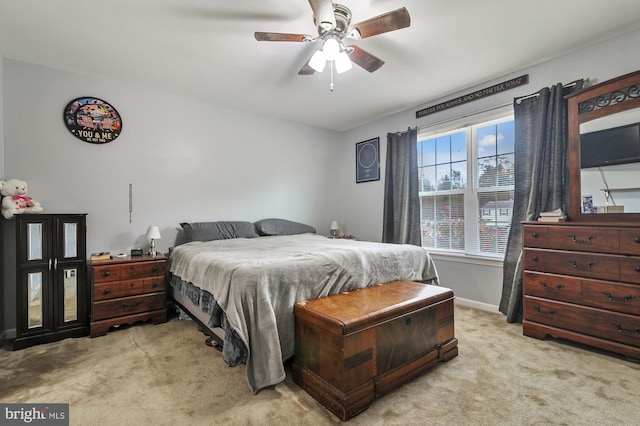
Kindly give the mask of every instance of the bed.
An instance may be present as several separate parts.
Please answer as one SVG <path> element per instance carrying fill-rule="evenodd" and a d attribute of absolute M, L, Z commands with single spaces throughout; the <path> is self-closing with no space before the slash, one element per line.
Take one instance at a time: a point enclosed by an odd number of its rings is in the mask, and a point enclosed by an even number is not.
<path fill-rule="evenodd" d="M 426 250 L 418 246 L 367 242 L 348 239 L 333 239 L 318 235 L 311 226 L 281 219 L 267 219 L 257 222 L 202 222 L 181 224 L 186 242 L 171 250 L 169 272 L 170 293 L 177 304 L 192 317 L 223 339 L 223 358 L 228 365 L 246 364 L 247 381 L 253 393 L 283 381 L 285 377 L 284 362 L 294 354 L 294 328 L 293 305 L 297 302 L 396 280 L 410 280 L 438 284 L 438 277 L 435 265 Z M 224 330 L 223 334 L 213 329 Z"/>

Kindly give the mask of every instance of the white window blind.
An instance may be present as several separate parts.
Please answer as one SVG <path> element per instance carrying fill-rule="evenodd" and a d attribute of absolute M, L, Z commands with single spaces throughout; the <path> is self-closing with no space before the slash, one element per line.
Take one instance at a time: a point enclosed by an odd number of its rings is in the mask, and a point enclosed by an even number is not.
<path fill-rule="evenodd" d="M 486 115 L 464 118 L 472 124 L 457 125 L 453 123 L 435 128 L 420 129 L 418 136 L 418 170 L 420 186 L 422 246 L 432 250 L 503 258 L 511 223 L 514 185 L 514 123 L 511 108 L 493 112 L 494 118 L 488 119 Z"/>

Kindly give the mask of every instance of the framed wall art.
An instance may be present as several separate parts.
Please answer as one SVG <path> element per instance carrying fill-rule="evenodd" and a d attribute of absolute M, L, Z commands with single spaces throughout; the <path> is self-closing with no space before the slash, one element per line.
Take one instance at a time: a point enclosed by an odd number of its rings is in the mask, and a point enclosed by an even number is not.
<path fill-rule="evenodd" d="M 379 156 L 379 137 L 356 143 L 356 183 L 359 183 L 378 180 L 380 179 Z"/>
<path fill-rule="evenodd" d="M 86 142 L 96 144 L 102 144 L 114 141 L 120 135 L 122 128 L 122 121 L 121 117 L 115 108 L 111 105 L 103 100 L 93 97 L 86 96 L 77 98 L 69 102 L 64 109 L 63 116 L 65 125 L 70 132 L 79 139 Z"/>

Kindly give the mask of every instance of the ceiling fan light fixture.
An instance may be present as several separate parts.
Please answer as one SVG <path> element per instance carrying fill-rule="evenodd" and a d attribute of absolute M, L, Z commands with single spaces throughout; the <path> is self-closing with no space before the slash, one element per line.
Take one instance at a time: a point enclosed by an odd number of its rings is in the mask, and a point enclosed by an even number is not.
<path fill-rule="evenodd" d="M 346 52 L 343 49 L 338 55 L 335 60 L 336 72 L 339 74 L 343 73 L 351 69 L 352 68 L 352 64 Z"/>
<path fill-rule="evenodd" d="M 309 66 L 315 70 L 317 72 L 322 73 L 326 65 L 326 59 L 324 54 L 322 50 L 317 50 L 313 55 L 309 61 Z"/>
<path fill-rule="evenodd" d="M 333 61 L 337 58 L 340 51 L 340 44 L 335 38 L 331 37 L 324 42 L 322 51 L 323 51 L 325 59 L 329 61 Z"/>

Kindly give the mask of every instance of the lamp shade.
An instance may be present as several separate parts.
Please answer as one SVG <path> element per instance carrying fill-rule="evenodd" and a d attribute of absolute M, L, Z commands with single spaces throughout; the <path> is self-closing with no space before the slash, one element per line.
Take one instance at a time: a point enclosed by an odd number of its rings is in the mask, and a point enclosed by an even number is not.
<path fill-rule="evenodd" d="M 338 222 L 335 220 L 334 219 L 331 223 L 330 228 L 332 230 L 338 230 L 339 228 Z"/>
<path fill-rule="evenodd" d="M 311 58 L 309 62 L 309 66 L 318 72 L 322 72 L 324 69 L 326 64 L 326 60 L 324 55 L 322 51 L 318 49 Z"/>
<path fill-rule="evenodd" d="M 161 239 L 160 231 L 159 230 L 158 226 L 149 226 L 145 235 L 148 239 Z"/>
<path fill-rule="evenodd" d="M 337 56 L 335 60 L 336 72 L 339 74 L 343 73 L 351 69 L 352 68 L 352 64 L 346 52 L 342 51 Z"/>
<path fill-rule="evenodd" d="M 340 44 L 336 39 L 332 37 L 327 39 L 324 43 L 323 48 L 323 52 L 325 59 L 331 61 L 335 60 L 338 55 L 340 51 Z"/>

